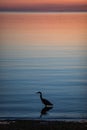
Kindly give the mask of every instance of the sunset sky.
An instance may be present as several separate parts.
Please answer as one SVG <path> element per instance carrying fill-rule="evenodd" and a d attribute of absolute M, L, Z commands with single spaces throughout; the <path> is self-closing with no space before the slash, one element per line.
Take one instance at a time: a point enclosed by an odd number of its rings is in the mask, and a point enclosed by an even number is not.
<path fill-rule="evenodd" d="M 87 11 L 87 0 L 43 0 L 45 1 L 39 0 L 1 0 L 0 3 L 0 10 L 3 11 Z"/>

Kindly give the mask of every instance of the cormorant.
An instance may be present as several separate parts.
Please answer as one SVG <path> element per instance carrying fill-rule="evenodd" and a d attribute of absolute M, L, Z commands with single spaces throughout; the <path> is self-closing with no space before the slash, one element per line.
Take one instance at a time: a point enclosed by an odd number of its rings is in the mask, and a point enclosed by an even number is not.
<path fill-rule="evenodd" d="M 45 100 L 42 96 L 42 92 L 38 92 L 36 93 L 40 94 L 40 98 L 43 104 L 47 107 L 49 107 L 53 105 L 51 102 L 46 99 Z"/>

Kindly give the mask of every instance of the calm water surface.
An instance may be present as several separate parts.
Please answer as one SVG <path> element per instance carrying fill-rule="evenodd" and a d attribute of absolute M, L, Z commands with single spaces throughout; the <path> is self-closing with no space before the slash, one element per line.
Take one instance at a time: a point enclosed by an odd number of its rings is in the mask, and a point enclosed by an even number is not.
<path fill-rule="evenodd" d="M 43 119 L 87 119 L 87 51 L 86 40 L 87 42 L 86 35 L 87 34 L 86 27 L 86 18 L 87 14 L 27 14 L 0 14 L 1 20 L 0 19 L 2 36 L 1 35 L 0 54 L 0 119 L 24 118 L 27 119 L 38 119 L 42 118 Z M 40 114 L 44 106 L 41 102 L 38 94 L 36 94 L 37 90 L 43 92 L 43 97 L 47 98 L 54 104 L 53 108 L 48 111 L 47 110 L 47 114 Z"/>

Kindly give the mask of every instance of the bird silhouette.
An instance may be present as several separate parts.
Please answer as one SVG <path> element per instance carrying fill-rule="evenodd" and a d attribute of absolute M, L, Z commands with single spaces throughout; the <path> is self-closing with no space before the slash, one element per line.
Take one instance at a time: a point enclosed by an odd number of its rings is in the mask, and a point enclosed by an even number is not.
<path fill-rule="evenodd" d="M 42 92 L 38 92 L 36 93 L 40 94 L 40 98 L 42 102 L 45 106 L 45 107 L 49 107 L 54 105 L 49 101 L 46 99 L 42 97 Z"/>

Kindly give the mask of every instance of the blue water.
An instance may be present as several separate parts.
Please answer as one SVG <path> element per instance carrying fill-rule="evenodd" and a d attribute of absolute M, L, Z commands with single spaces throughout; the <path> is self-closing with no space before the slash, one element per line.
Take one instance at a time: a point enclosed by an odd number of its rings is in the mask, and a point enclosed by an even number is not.
<path fill-rule="evenodd" d="M 74 55 L 73 56 L 71 52 L 69 52 L 70 54 L 57 57 L 39 57 L 21 58 L 23 57 L 17 58 L 1 58 L 0 61 L 0 119 L 22 118 L 27 119 L 41 119 L 39 118 L 46 119 L 87 119 L 87 62 L 86 58 L 87 59 L 86 55 Z M 44 107 L 44 106 L 41 102 L 38 94 L 36 94 L 37 91 L 41 91 L 43 93 L 43 97 L 47 98 L 49 100 L 54 104 L 52 110 L 51 108 L 48 112 L 47 110 L 47 114 L 42 114 L 41 116 L 41 111 Z M 72 50 L 76 53 L 78 51 L 76 50 Z"/>

